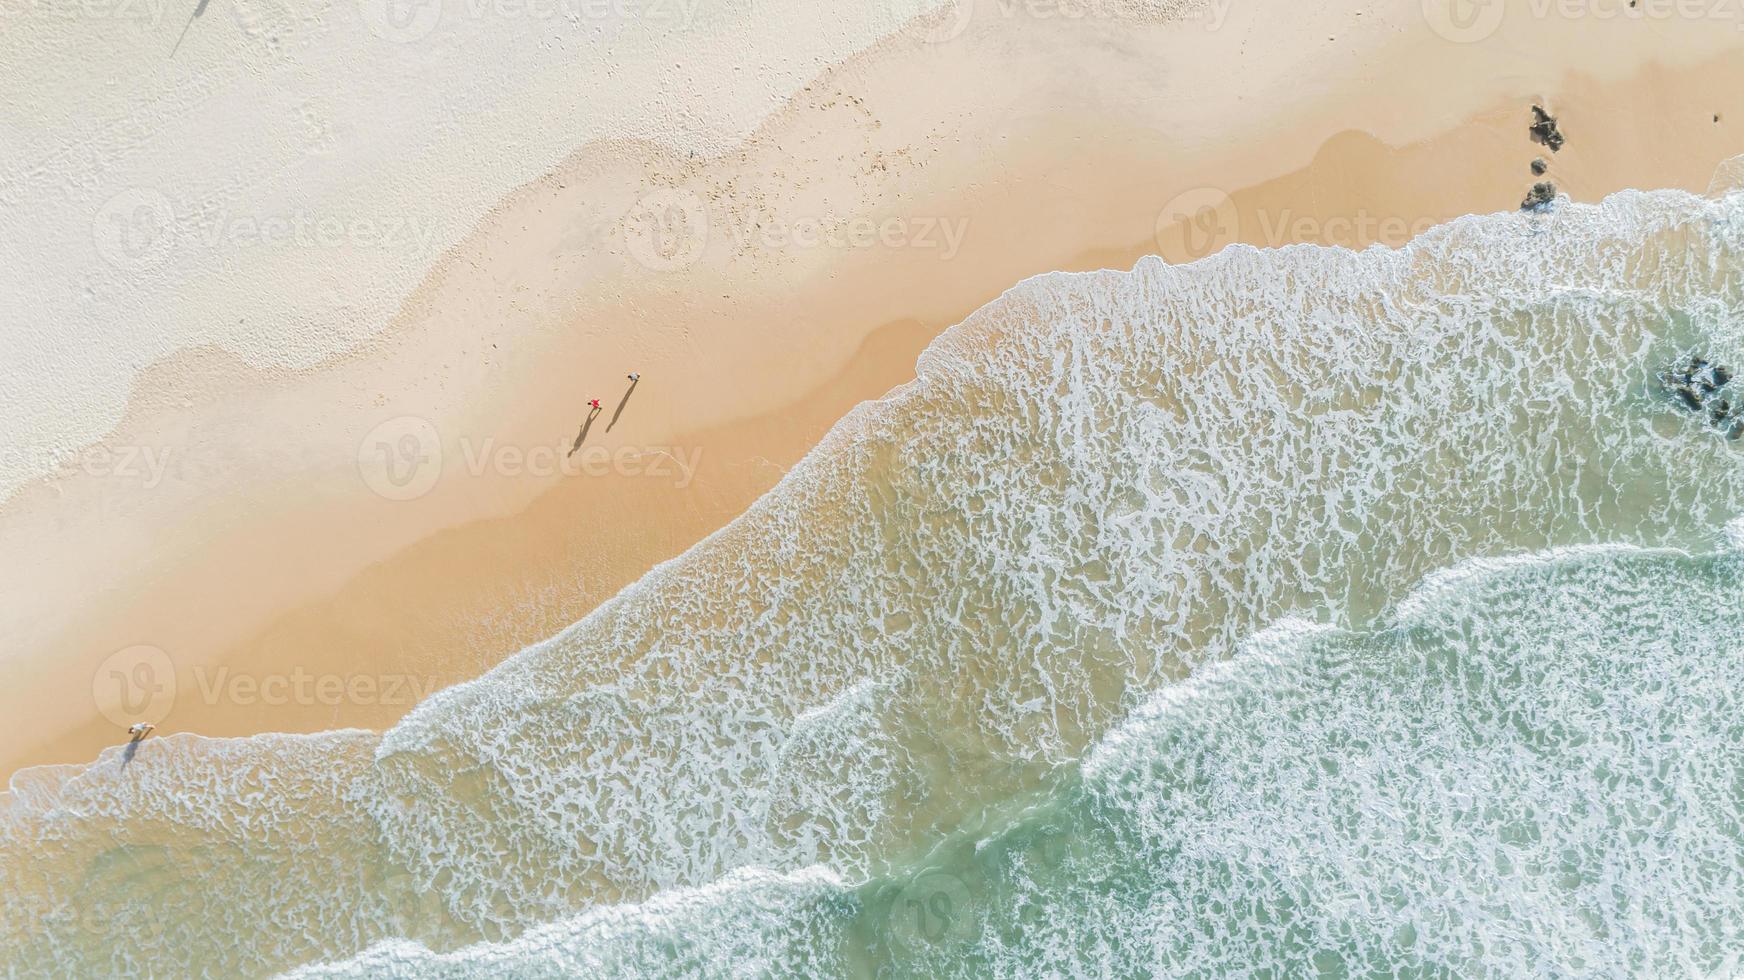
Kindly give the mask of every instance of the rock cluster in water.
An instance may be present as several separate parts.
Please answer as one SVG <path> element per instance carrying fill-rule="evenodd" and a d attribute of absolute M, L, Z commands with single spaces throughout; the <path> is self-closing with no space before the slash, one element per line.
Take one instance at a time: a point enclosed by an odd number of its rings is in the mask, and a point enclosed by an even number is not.
<path fill-rule="evenodd" d="M 1661 383 L 1691 412 L 1705 414 L 1709 423 L 1733 440 L 1744 436 L 1744 405 L 1735 408 L 1722 391 L 1734 377 L 1733 371 L 1723 366 L 1714 364 L 1700 357 L 1692 357 L 1685 365 L 1668 369 L 1661 374 Z"/>

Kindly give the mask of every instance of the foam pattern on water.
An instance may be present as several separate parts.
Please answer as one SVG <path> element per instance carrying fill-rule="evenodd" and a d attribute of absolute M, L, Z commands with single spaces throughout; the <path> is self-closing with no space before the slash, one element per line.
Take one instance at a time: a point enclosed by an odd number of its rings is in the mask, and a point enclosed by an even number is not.
<path fill-rule="evenodd" d="M 116 747 L 88 767 L 58 766 L 28 770 L 15 777 L 0 840 L 4 847 L 5 972 L 10 975 L 121 976 L 185 972 L 165 965 L 197 954 L 205 969 L 221 974 L 261 960 L 253 939 L 266 935 L 279 961 L 320 956 L 341 944 L 399 932 L 414 920 L 430 928 L 441 908 L 425 907 L 412 880 L 365 846 L 377 833 L 367 814 L 350 796 L 379 739 L 373 732 L 341 731 L 315 736 L 209 740 L 178 734 L 141 743 L 132 758 Z M 226 954 L 225 946 L 252 956 Z"/>
<path fill-rule="evenodd" d="M 9 930 L 8 967 L 148 962 L 177 972 L 250 973 L 351 952 L 393 935 L 440 949 L 503 939 L 593 906 L 716 881 L 738 867 L 793 871 L 817 863 L 852 881 L 937 838 L 987 801 L 1022 791 L 1081 752 L 1152 693 L 1231 653 L 1239 639 L 1288 614 L 1363 625 L 1421 575 L 1469 557 L 1603 541 L 1656 545 L 1703 541 L 1744 508 L 1744 449 L 1682 412 L 1654 386 L 1655 372 L 1692 354 L 1744 364 L 1744 200 L 1625 192 L 1599 206 L 1561 205 L 1551 215 L 1461 218 L 1402 249 L 1234 248 L 1184 268 L 1146 259 L 1130 272 L 1043 276 L 1021 284 L 934 343 L 915 383 L 857 410 L 748 514 L 570 628 L 475 681 L 433 696 L 375 745 L 373 757 L 317 739 L 185 744 L 203 790 L 142 825 L 127 819 L 153 803 L 132 777 L 101 776 L 104 814 L 65 805 L 52 785 L 15 795 L 0 826 L 0 891 Z M 33 908 L 91 908 L 80 880 L 147 839 L 164 854 L 162 883 L 255 924 L 241 931 L 188 914 L 168 932 L 119 918 L 80 933 L 36 923 Z M 269 745 L 322 791 L 226 793 L 227 768 Z M 298 884 L 360 861 L 392 889 L 307 889 Z M 197 866 L 208 826 L 223 826 L 238 860 Z"/>
<path fill-rule="evenodd" d="M 319 977 L 438 978 L 501 977 L 542 978 L 678 976 L 716 978 L 764 976 L 823 977 L 844 975 L 848 961 L 835 938 L 858 908 L 838 878 L 815 866 L 787 876 L 748 868 L 734 871 L 715 884 L 696 889 L 673 889 L 641 905 L 600 907 L 564 921 L 537 927 L 504 944 L 480 944 L 441 954 L 403 939 L 379 944 L 348 963 L 307 967 L 292 974 L 308 980 Z"/>
<path fill-rule="evenodd" d="M 1737 554 L 1710 560 L 1617 551 L 1468 568 L 1413 595 L 1389 630 L 1369 635 L 1294 628 L 1267 630 L 1225 671 L 1163 696 L 1091 757 L 1084 806 L 1109 827 L 1112 846 L 1147 868 L 1150 884 L 1118 901 L 1122 923 L 1139 930 L 1127 956 L 1170 973 L 1268 967 L 1285 976 L 1308 972 L 1466 976 L 1555 975 L 1704 975 L 1744 947 L 1744 583 Z M 1058 955 L 1053 947 L 1020 957 L 1029 967 Z"/>
<path fill-rule="evenodd" d="M 817 870 L 699 893 L 683 893 L 543 927 L 511 943 L 442 954 L 399 942 L 309 976 L 543 976 L 582 962 L 587 976 L 1370 976 L 1503 977 L 1530 975 L 1725 976 L 1744 950 L 1744 558 L 1736 551 L 1704 558 L 1612 547 L 1466 565 L 1426 582 L 1376 631 L 1358 633 L 1287 619 L 1246 642 L 1235 657 L 1157 695 L 1089 753 L 1082 772 L 983 833 L 960 833 L 913 870 L 850 887 Z M 668 909 L 682 901 L 716 906 L 675 922 Z"/>

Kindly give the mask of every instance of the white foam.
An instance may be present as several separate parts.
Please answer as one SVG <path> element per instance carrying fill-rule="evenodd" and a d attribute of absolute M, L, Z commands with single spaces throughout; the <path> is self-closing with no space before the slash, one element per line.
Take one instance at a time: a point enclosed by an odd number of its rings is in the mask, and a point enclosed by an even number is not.
<path fill-rule="evenodd" d="M 1420 611 L 1387 618 L 1412 625 L 1369 635 L 1322 629 L 1290 629 L 1255 638 L 1215 681 L 1164 692 L 1097 750 L 1077 832 L 1112 831 L 1132 876 L 1095 871 L 1093 859 L 1011 887 L 1045 906 L 1031 917 L 1050 928 L 1006 948 L 997 976 L 1034 975 L 1085 964 L 1092 937 L 1114 935 L 1116 956 L 1170 974 L 1186 968 L 1222 975 L 1269 963 L 1298 974 L 1329 955 L 1351 972 L 1410 973 L 1431 965 L 1461 976 L 1509 976 L 1521 972 L 1663 975 L 1711 968 L 1739 943 L 1740 897 L 1733 870 L 1744 849 L 1735 811 L 1742 659 L 1737 556 L 1696 559 L 1663 549 L 1558 549 L 1498 563 L 1469 563 L 1412 593 Z"/>
<path fill-rule="evenodd" d="M 738 870 L 707 886 L 669 890 L 644 903 L 605 906 L 532 929 L 505 943 L 482 943 L 441 954 L 407 940 L 386 940 L 345 963 L 305 967 L 287 974 L 288 978 L 353 976 L 390 977 L 474 977 L 478 976 L 557 977 L 645 976 L 686 973 L 699 966 L 715 971 L 730 963 L 734 975 L 832 975 L 840 972 L 825 943 L 815 942 L 848 913 L 842 880 L 826 869 L 812 866 L 786 875 L 750 868 Z"/>
<path fill-rule="evenodd" d="M 673 889 L 640 906 L 612 906 L 535 928 L 515 939 L 438 954 L 399 940 L 297 976 L 738 976 L 745 975 L 999 977 L 1347 972 L 1398 975 L 1440 969 L 1462 976 L 1514 976 L 1522 972 L 1702 976 L 1734 959 L 1744 901 L 1734 876 L 1744 852 L 1734 781 L 1744 734 L 1744 612 L 1734 600 L 1743 574 L 1737 555 L 1691 556 L 1665 549 L 1596 546 L 1557 549 L 1438 571 L 1409 593 L 1418 612 L 1389 611 L 1385 631 L 1363 633 L 1287 618 L 1244 640 L 1237 655 L 1157 694 L 1092 749 L 1080 784 L 1066 782 L 965 846 L 960 838 L 851 892 L 841 877 L 816 867 L 783 876 L 745 868 L 704 889 Z M 928 932 L 910 926 L 914 906 L 933 909 Z"/>
<path fill-rule="evenodd" d="M 50 931 L 13 952 L 13 963 L 89 963 L 119 947 L 188 967 L 247 972 L 348 953 L 395 934 L 439 950 L 511 935 L 590 907 L 708 883 L 747 866 L 787 872 L 818 863 L 851 881 L 892 855 L 924 848 L 989 800 L 1033 787 L 1038 771 L 1076 758 L 1153 693 L 1230 656 L 1244 637 L 1293 614 L 1367 624 L 1428 572 L 1474 557 L 1612 541 L 1637 546 L 1689 546 L 1744 509 L 1740 450 L 1652 388 L 1653 372 L 1697 348 L 1728 363 L 1744 358 L 1741 199 L 1627 192 L 1596 206 L 1564 204 L 1548 215 L 1465 217 L 1397 250 L 1229 249 L 1194 265 L 1040 277 L 1014 288 L 931 346 L 912 385 L 855 411 L 747 514 L 564 631 L 477 680 L 430 696 L 396 728 L 336 762 L 311 742 L 298 758 L 336 783 L 329 810 L 277 792 L 217 793 L 233 759 L 214 764 L 211 818 L 160 826 L 150 844 L 176 856 L 199 851 L 207 819 L 307 831 L 367 858 L 385 884 L 298 893 L 269 887 L 261 868 L 314 879 L 325 866 L 281 837 L 235 839 L 243 859 L 159 872 L 260 928 L 129 932 L 124 918 L 96 936 Z M 137 843 L 135 827 L 88 820 L 45 792 L 7 810 L 12 837 L 0 866 L 0 898 L 20 916 L 70 900 L 64 883 Z M 139 806 L 123 785 L 112 785 L 114 813 Z M 46 859 L 29 850 L 46 837 L 62 841 Z M 1307 629 L 1287 622 L 1260 639 Z"/>

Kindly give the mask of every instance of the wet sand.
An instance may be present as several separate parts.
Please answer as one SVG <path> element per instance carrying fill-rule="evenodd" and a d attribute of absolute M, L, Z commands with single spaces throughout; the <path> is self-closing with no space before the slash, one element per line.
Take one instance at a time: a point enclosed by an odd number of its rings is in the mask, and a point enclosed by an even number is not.
<path fill-rule="evenodd" d="M 1151 251 L 1182 262 L 1229 243 L 1394 244 L 1455 215 L 1515 208 L 1534 180 L 1528 163 L 1543 154 L 1559 188 L 1583 201 L 1626 187 L 1705 188 L 1717 163 L 1744 150 L 1744 38 L 1700 23 L 1510 20 L 1484 41 L 1461 45 L 1436 34 L 1412 2 L 1286 19 L 1228 7 L 1217 22 L 1065 21 L 1005 16 L 989 3 L 943 44 L 900 35 L 816 80 L 733 154 L 705 160 L 642 144 L 597 144 L 511 197 L 428 277 L 383 338 L 351 357 L 291 376 L 266 376 L 228 355 L 196 351 L 155 366 L 139 384 L 123 425 L 63 478 L 16 495 L 0 514 L 0 551 L 16 557 L 0 574 L 0 632 L 20 683 L 1 695 L 16 730 L 0 766 L 81 761 L 126 738 L 117 713 L 212 736 L 390 724 L 431 688 L 473 675 L 570 622 L 744 510 L 854 404 L 912 378 L 915 357 L 932 337 L 1023 277 L 1052 270 L 1126 266 Z M 1570 142 L 1554 156 L 1526 138 L 1534 100 L 1555 111 Z M 567 473 L 558 468 L 593 397 L 605 407 Z M 630 370 L 643 378 L 609 433 Z M 1000 65 L 1026 65 L 1018 85 Z"/>

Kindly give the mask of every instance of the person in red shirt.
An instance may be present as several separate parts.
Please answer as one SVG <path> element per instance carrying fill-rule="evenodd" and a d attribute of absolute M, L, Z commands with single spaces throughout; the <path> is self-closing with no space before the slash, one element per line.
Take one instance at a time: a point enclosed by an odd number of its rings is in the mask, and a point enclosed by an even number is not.
<path fill-rule="evenodd" d="M 600 400 L 596 398 L 588 402 L 590 410 L 568 454 L 571 457 L 580 447 L 584 441 L 593 420 L 603 410 Z"/>

